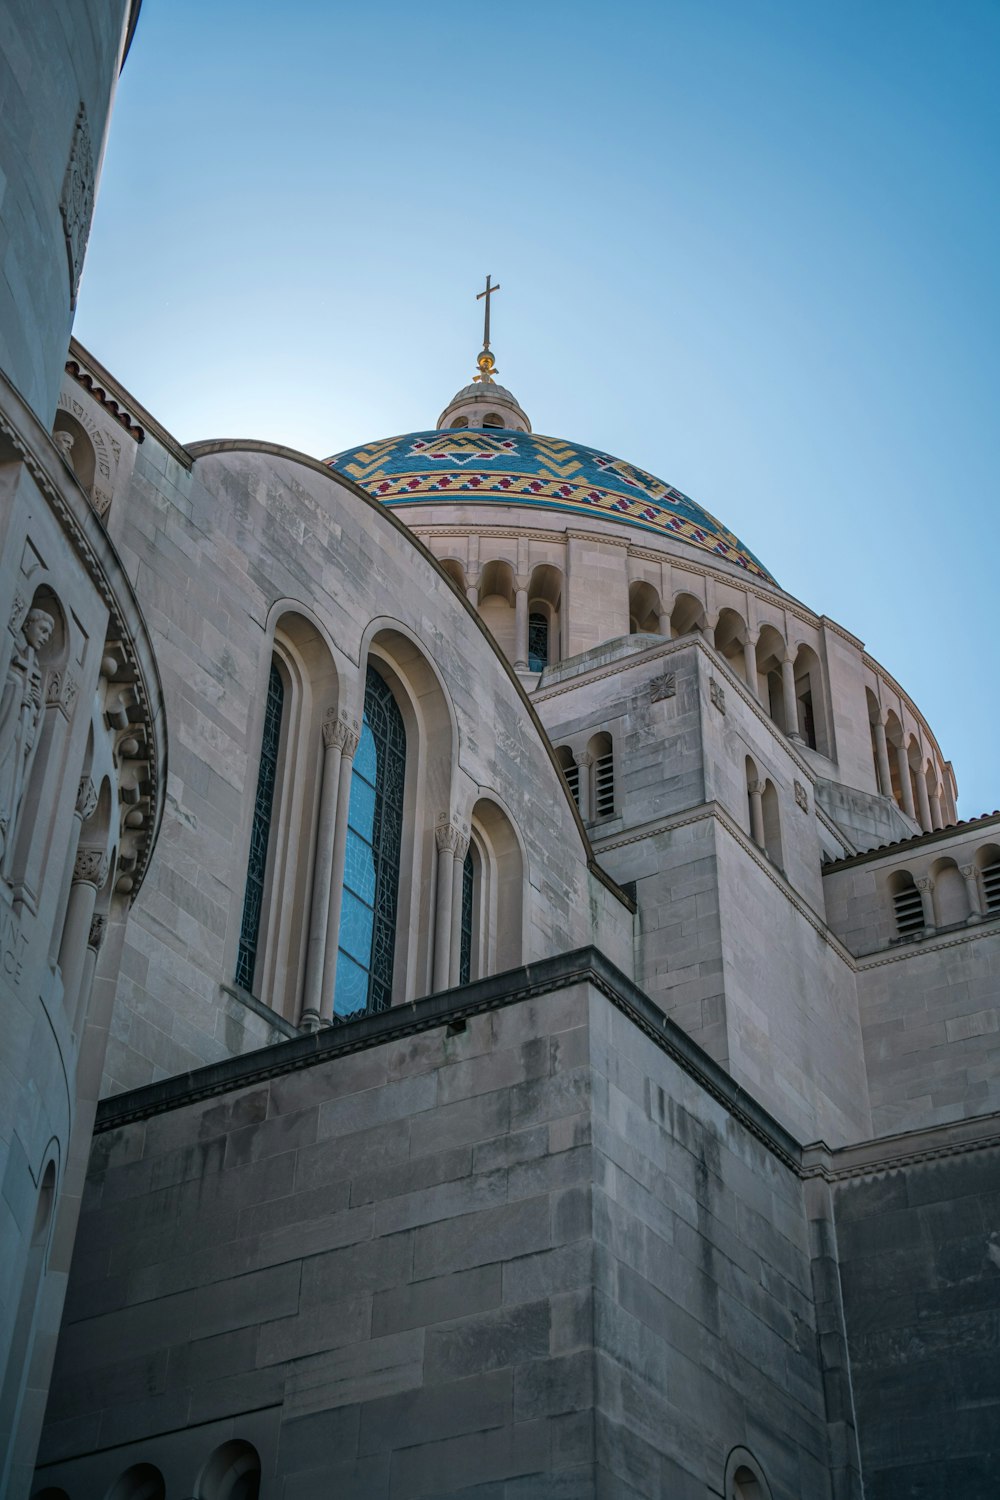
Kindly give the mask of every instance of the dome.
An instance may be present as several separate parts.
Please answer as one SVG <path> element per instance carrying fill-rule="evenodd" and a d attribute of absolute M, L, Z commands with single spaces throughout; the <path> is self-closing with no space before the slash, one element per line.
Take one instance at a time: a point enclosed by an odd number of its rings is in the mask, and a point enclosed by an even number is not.
<path fill-rule="evenodd" d="M 714 555 L 772 583 L 773 577 L 734 534 L 692 499 L 647 472 L 604 452 L 560 439 L 507 428 L 467 428 L 412 433 L 351 448 L 327 460 L 328 465 L 392 508 L 415 504 L 453 502 L 485 506 L 491 503 L 553 510 L 594 520 L 602 517 L 683 543 Z"/>

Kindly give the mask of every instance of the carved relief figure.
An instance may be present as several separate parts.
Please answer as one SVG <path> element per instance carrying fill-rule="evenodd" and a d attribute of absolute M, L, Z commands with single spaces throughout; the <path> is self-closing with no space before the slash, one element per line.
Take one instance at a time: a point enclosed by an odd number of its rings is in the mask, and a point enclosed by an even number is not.
<path fill-rule="evenodd" d="M 13 844 L 19 810 L 32 763 L 42 702 L 42 672 L 37 655 L 48 642 L 55 628 L 55 621 L 44 609 L 33 608 L 28 614 L 13 653 L 0 699 L 0 856 L 5 874 Z"/>

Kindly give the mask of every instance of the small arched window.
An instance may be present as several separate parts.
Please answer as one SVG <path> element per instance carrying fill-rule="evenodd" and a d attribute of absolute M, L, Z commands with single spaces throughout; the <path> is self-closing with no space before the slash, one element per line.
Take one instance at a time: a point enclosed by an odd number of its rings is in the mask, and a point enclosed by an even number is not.
<path fill-rule="evenodd" d="M 354 758 L 349 803 L 347 845 L 333 1012 L 339 1016 L 386 1009 L 391 1002 L 401 848 L 406 754 L 406 738 L 402 715 L 389 687 L 371 665 L 367 671 L 364 713 L 360 742 Z"/>
<path fill-rule="evenodd" d="M 575 803 L 579 806 L 580 800 L 580 768 L 571 750 L 565 745 L 556 750 L 557 759 L 564 778 Z"/>
<path fill-rule="evenodd" d="M 895 922 L 898 936 L 907 937 L 923 932 L 925 924 L 924 910 L 921 893 L 916 886 L 912 875 L 907 871 L 898 871 L 892 877 L 890 886 L 892 897 Z"/>
<path fill-rule="evenodd" d="M 270 672 L 252 826 L 248 868 L 235 977 L 235 982 L 246 990 L 253 989 L 260 930 L 277 772 L 284 702 L 284 685 L 276 662 L 272 660 Z"/>
<path fill-rule="evenodd" d="M 451 424 L 450 423 L 452 429 L 463 429 L 468 427 L 468 418 L 460 416 L 453 420 Z"/>
<path fill-rule="evenodd" d="M 235 1439 L 222 1445 L 214 1451 L 200 1476 L 197 1487 L 198 1500 L 259 1500 L 261 1473 L 260 1459 L 253 1445 L 243 1440 Z"/>
<path fill-rule="evenodd" d="M 488 413 L 483 419 L 483 428 L 503 428 L 504 422 L 501 416 L 496 413 Z"/>
<path fill-rule="evenodd" d="M 1000 913 L 1000 850 L 993 846 L 988 846 L 979 852 L 979 856 L 984 912 L 991 914 Z"/>
<path fill-rule="evenodd" d="M 120 1476 L 108 1494 L 107 1500 L 165 1500 L 166 1491 L 163 1477 L 159 1469 L 149 1463 L 141 1463 L 132 1466 Z"/>
<path fill-rule="evenodd" d="M 613 816 L 615 809 L 615 785 L 613 744 L 610 734 L 603 732 L 592 738 L 588 745 L 588 753 L 591 758 L 591 796 L 588 807 L 584 811 L 584 816 L 597 819 Z"/>
<path fill-rule="evenodd" d="M 529 670 L 536 672 L 542 671 L 549 661 L 549 621 L 546 614 L 539 612 L 533 612 L 529 615 L 528 630 L 528 662 Z"/>

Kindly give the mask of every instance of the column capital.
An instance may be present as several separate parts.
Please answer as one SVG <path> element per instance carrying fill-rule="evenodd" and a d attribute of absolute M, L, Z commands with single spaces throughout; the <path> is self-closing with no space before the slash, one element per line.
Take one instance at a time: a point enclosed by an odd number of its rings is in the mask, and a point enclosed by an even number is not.
<path fill-rule="evenodd" d="M 766 784 L 763 780 L 758 779 L 748 780 L 748 791 L 751 796 L 755 796 L 762 795 Z"/>
<path fill-rule="evenodd" d="M 916 888 L 922 892 L 933 892 L 934 888 L 934 882 L 932 878 L 928 876 L 915 879 Z"/>
<path fill-rule="evenodd" d="M 450 852 L 456 857 L 464 858 L 469 843 L 469 830 L 468 825 L 455 821 L 446 820 L 439 822 L 435 830 L 436 847 L 439 853 Z"/>
<path fill-rule="evenodd" d="M 72 883 L 92 885 L 96 890 L 100 890 L 106 882 L 109 870 L 109 857 L 103 848 L 81 847 L 77 852 L 74 863 Z"/>
<path fill-rule="evenodd" d="M 531 576 L 527 574 L 515 574 L 514 581 L 515 591 L 519 593 L 527 593 Z"/>
<path fill-rule="evenodd" d="M 594 761 L 594 757 L 589 751 L 584 751 L 574 754 L 574 761 L 580 767 L 586 769 L 593 765 Z"/>
<path fill-rule="evenodd" d="M 323 745 L 329 749 L 339 749 L 346 758 L 353 758 L 360 741 L 360 724 L 344 710 L 338 711 L 330 707 L 325 713 L 322 726 Z"/>
<path fill-rule="evenodd" d="M 90 776 L 85 776 L 80 779 L 75 806 L 76 812 L 85 823 L 96 811 L 99 795 L 98 790 Z"/>
<path fill-rule="evenodd" d="M 959 867 L 960 873 L 967 882 L 975 881 L 977 872 L 977 867 L 973 864 L 967 864 Z"/>

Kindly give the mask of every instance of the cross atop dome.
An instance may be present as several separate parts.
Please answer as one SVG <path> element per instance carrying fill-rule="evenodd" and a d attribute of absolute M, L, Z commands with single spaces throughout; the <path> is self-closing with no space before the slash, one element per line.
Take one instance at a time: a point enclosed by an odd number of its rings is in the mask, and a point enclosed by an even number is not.
<path fill-rule="evenodd" d="M 479 372 L 474 378 L 474 382 L 492 383 L 495 366 L 495 361 L 490 349 L 490 297 L 501 289 L 499 285 L 491 286 L 491 274 L 486 276 L 486 288 L 478 294 L 476 300 L 485 299 L 484 328 L 483 348 L 477 360 Z"/>
<path fill-rule="evenodd" d="M 532 431 L 530 421 L 511 392 L 495 382 L 496 364 L 490 345 L 490 298 L 501 289 L 499 284 L 493 284 L 491 275 L 487 275 L 485 288 L 476 295 L 476 300 L 485 300 L 483 347 L 477 358 L 478 372 L 471 383 L 456 394 L 438 419 L 437 428 L 496 428 L 527 432 Z"/>

